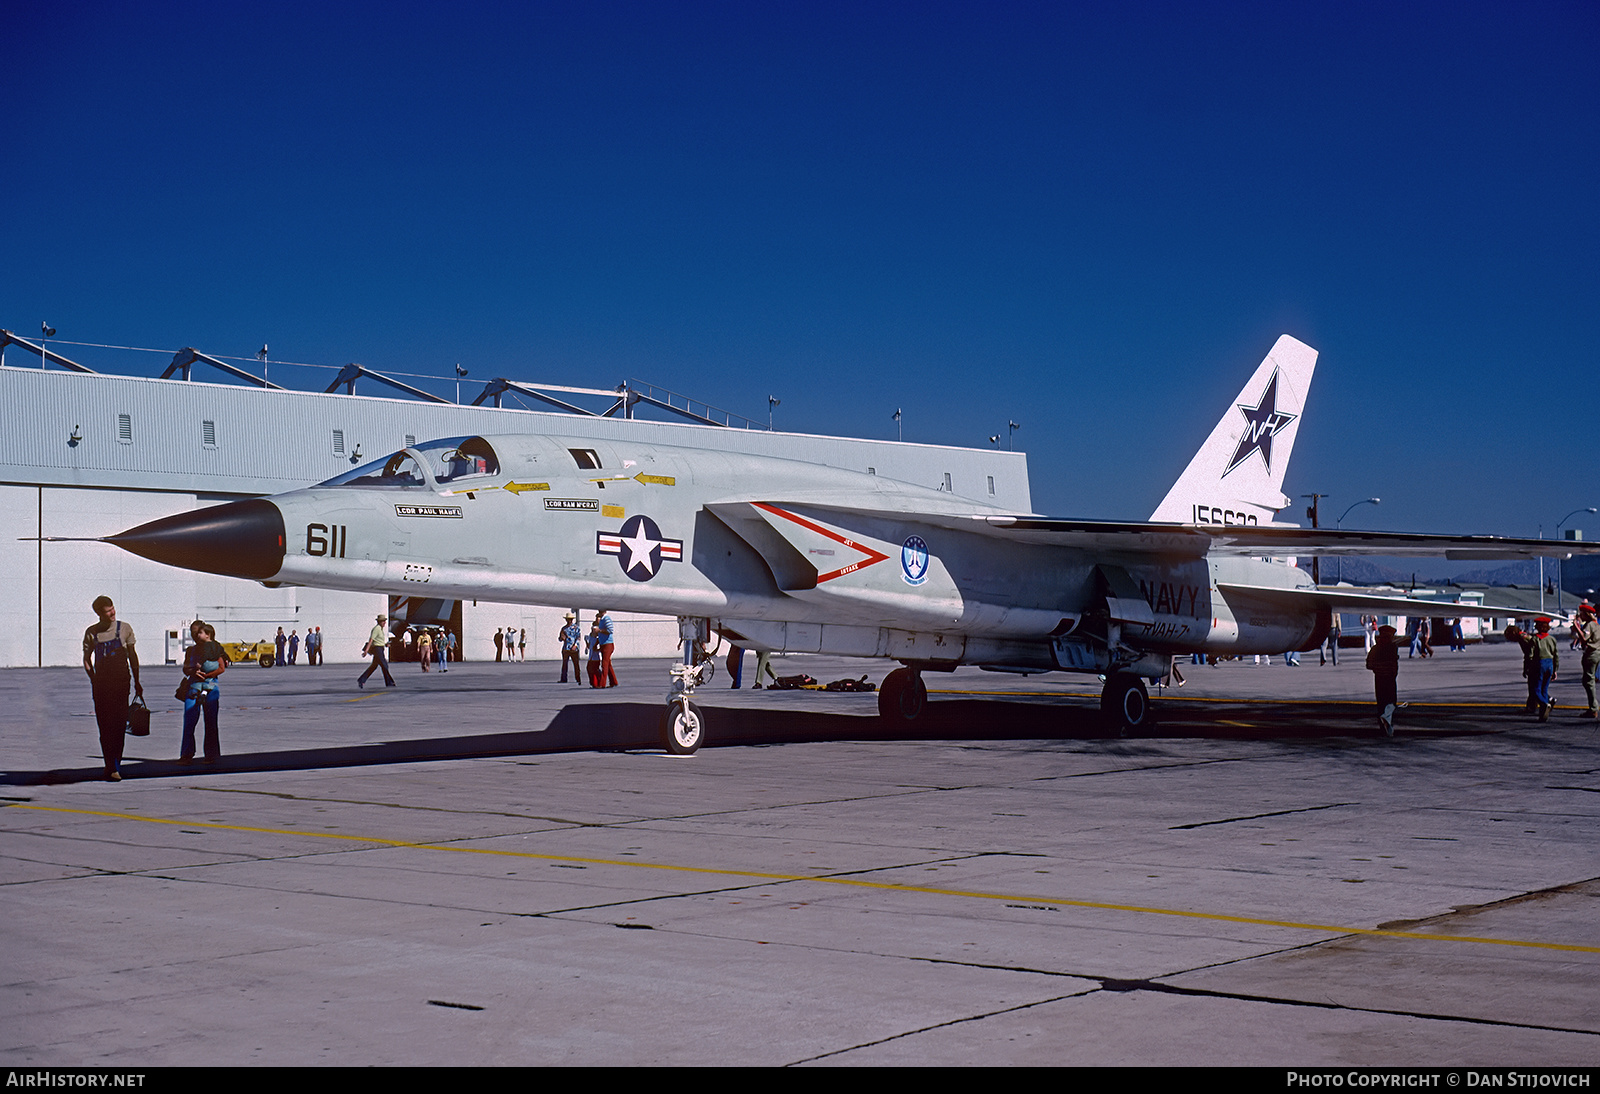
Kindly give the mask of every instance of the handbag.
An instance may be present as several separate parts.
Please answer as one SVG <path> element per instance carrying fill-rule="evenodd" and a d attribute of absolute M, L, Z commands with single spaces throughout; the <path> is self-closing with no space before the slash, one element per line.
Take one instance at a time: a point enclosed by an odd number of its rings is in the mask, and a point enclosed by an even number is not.
<path fill-rule="evenodd" d="M 150 712 L 141 697 L 135 697 L 128 709 L 128 732 L 134 736 L 148 736 L 150 732 Z"/>

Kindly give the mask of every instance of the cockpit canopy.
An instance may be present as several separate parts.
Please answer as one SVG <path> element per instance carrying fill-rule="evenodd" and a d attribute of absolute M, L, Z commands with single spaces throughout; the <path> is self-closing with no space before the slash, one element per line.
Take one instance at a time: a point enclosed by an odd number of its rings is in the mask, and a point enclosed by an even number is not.
<path fill-rule="evenodd" d="M 456 487 L 465 480 L 486 478 L 499 474 L 500 467 L 497 455 L 484 437 L 473 436 L 439 439 L 406 448 L 319 484 L 320 488 L 350 487 L 396 489 L 428 489 L 432 484 L 441 487 Z"/>

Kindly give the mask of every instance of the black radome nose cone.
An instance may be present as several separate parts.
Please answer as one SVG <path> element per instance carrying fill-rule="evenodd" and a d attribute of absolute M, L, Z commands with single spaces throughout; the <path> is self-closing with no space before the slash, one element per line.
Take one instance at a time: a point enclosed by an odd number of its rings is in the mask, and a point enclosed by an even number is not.
<path fill-rule="evenodd" d="M 271 501 L 253 499 L 162 518 L 109 537 L 105 540 L 144 558 L 168 565 L 208 573 L 259 580 L 269 579 L 280 571 L 285 553 L 285 528 L 281 511 Z"/>

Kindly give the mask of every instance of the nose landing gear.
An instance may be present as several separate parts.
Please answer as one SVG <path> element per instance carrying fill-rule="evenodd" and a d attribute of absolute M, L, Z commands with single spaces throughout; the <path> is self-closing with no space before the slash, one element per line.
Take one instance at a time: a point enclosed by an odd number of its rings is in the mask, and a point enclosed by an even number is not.
<path fill-rule="evenodd" d="M 679 617 L 680 636 L 683 644 L 683 663 L 670 666 L 671 681 L 660 725 L 662 747 L 673 755 L 693 755 L 706 739 L 706 721 L 701 709 L 692 699 L 694 688 L 709 681 L 714 671 L 714 661 L 705 654 L 704 646 L 710 634 L 710 620 L 698 617 Z"/>
<path fill-rule="evenodd" d="M 675 697 L 668 703 L 661 720 L 662 743 L 665 750 L 673 755 L 691 755 L 698 750 L 704 737 L 704 717 L 699 707 L 684 694 Z"/>

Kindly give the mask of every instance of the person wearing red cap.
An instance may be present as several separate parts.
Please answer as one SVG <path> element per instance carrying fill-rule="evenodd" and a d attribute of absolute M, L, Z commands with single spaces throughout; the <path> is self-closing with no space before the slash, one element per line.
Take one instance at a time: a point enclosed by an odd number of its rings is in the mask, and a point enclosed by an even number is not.
<path fill-rule="evenodd" d="M 1600 624 L 1597 620 L 1595 607 L 1587 601 L 1580 605 L 1573 631 L 1581 651 L 1582 680 L 1587 699 L 1587 708 L 1583 717 L 1590 719 L 1600 718 L 1600 712 L 1597 708 L 1596 693 L 1596 670 L 1600 663 Z"/>
<path fill-rule="evenodd" d="M 1548 721 L 1549 711 L 1552 704 L 1549 687 L 1556 678 L 1559 667 L 1559 642 L 1550 632 L 1551 618 L 1542 616 L 1535 621 L 1536 633 L 1532 640 L 1531 654 L 1537 679 L 1536 698 L 1538 706 L 1538 720 L 1542 722 Z"/>
<path fill-rule="evenodd" d="M 1533 659 L 1532 652 L 1533 635 L 1519 628 L 1514 622 L 1505 627 L 1505 638 L 1509 641 L 1518 643 L 1522 656 L 1522 672 L 1526 685 L 1527 696 L 1525 709 L 1530 713 L 1536 711 L 1538 705 L 1536 697 L 1537 681 L 1537 666 Z"/>
<path fill-rule="evenodd" d="M 1393 626 L 1385 625 L 1378 628 L 1377 636 L 1366 658 L 1366 666 L 1374 675 L 1375 696 L 1379 712 L 1379 725 L 1386 736 L 1392 737 L 1394 732 L 1394 721 L 1397 705 L 1398 645 L 1396 639 L 1397 632 Z"/>

